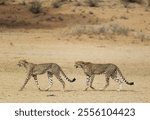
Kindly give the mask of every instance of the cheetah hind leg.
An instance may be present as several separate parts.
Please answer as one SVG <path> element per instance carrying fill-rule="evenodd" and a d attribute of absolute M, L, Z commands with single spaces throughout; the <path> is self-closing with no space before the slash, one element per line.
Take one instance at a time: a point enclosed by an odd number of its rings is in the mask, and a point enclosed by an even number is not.
<path fill-rule="evenodd" d="M 118 76 L 118 72 L 117 72 L 115 77 L 113 78 L 118 84 L 119 82 L 119 89 L 118 87 L 117 91 L 121 91 L 122 89 L 123 82 L 123 78 L 119 75 Z"/>
<path fill-rule="evenodd" d="M 63 93 L 65 90 L 65 83 L 61 77 L 60 75 L 56 74 L 55 76 L 61 83 L 63 87 L 63 91 L 62 89 Z"/>
<path fill-rule="evenodd" d="M 109 78 L 106 78 L 106 83 L 102 90 L 105 90 L 109 85 Z"/>
<path fill-rule="evenodd" d="M 44 91 L 49 91 L 49 90 L 52 86 L 53 85 L 53 81 L 51 77 L 48 78 L 49 84 L 49 85 L 47 89 Z"/>
<path fill-rule="evenodd" d="M 121 91 L 122 89 L 122 83 L 119 83 L 119 89 L 118 87 L 117 91 Z"/>

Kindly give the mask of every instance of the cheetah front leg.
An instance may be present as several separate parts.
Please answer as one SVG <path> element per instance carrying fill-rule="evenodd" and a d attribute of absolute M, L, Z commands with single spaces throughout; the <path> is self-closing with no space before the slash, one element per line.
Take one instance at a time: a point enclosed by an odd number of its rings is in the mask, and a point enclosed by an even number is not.
<path fill-rule="evenodd" d="M 59 74 L 55 74 L 55 77 L 62 83 L 63 87 L 63 91 L 65 91 L 65 83 Z"/>
<path fill-rule="evenodd" d="M 90 84 L 91 76 L 87 76 L 87 80 L 86 78 L 87 82 L 86 80 L 86 86 L 87 86 L 84 91 L 87 91 L 90 86 Z"/>
<path fill-rule="evenodd" d="M 91 77 L 90 84 L 90 88 L 94 90 L 97 90 L 92 86 L 93 82 L 95 76 L 93 74 Z"/>
<path fill-rule="evenodd" d="M 30 76 L 29 74 L 25 80 L 25 81 L 23 85 L 19 90 L 20 91 L 22 91 L 30 79 L 31 78 L 31 74 Z"/>
<path fill-rule="evenodd" d="M 37 75 L 33 75 L 33 77 L 37 86 L 40 91 L 42 91 L 39 84 L 37 79 Z"/>

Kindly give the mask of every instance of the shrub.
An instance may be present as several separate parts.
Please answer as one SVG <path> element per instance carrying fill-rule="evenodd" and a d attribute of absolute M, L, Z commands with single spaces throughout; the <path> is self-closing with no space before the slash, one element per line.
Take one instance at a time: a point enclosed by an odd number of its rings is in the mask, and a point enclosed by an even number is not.
<path fill-rule="evenodd" d="M 77 1 L 75 4 L 75 6 L 81 6 L 82 5 L 81 2 Z"/>
<path fill-rule="evenodd" d="M 120 35 L 124 35 L 127 36 L 129 32 L 130 31 L 128 27 L 122 26 L 121 26 L 118 24 L 112 24 L 110 25 L 111 27 L 111 31 L 116 34 Z"/>
<path fill-rule="evenodd" d="M 110 24 L 96 25 L 79 25 L 70 29 L 69 32 L 69 34 L 78 35 L 84 34 L 91 35 L 89 34 L 102 35 L 100 34 L 107 35 L 113 35 L 111 34 L 123 35 L 128 36 L 128 35 L 130 31 L 131 30 L 127 27 L 119 25 L 121 24 L 113 23 L 108 23 Z"/>
<path fill-rule="evenodd" d="M 23 0 L 21 4 L 22 5 L 24 5 L 25 7 L 26 3 L 25 0 Z"/>
<path fill-rule="evenodd" d="M 62 4 L 63 0 L 53 0 L 51 4 L 53 8 L 59 8 Z"/>
<path fill-rule="evenodd" d="M 148 7 L 150 7 L 150 0 L 148 0 Z"/>
<path fill-rule="evenodd" d="M 142 4 L 143 2 L 143 0 L 121 0 L 122 4 L 123 2 L 124 7 L 128 7 L 129 3 L 133 3 Z"/>
<path fill-rule="evenodd" d="M 42 10 L 41 2 L 40 2 L 37 0 L 33 1 L 31 4 L 30 11 L 35 14 L 37 14 L 41 12 Z"/>
<path fill-rule="evenodd" d="M 123 2 L 136 3 L 140 4 L 143 3 L 143 0 L 122 0 Z"/>
<path fill-rule="evenodd" d="M 0 0 L 0 5 L 5 5 L 6 1 L 7 0 Z"/>
<path fill-rule="evenodd" d="M 87 2 L 88 6 L 93 7 L 97 7 L 98 5 L 98 0 L 86 0 L 86 4 Z"/>

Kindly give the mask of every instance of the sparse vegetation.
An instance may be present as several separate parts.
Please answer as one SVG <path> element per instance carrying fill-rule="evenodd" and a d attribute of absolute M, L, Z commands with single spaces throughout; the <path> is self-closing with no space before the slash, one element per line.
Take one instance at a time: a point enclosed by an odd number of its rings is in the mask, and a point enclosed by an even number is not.
<path fill-rule="evenodd" d="M 132 3 L 143 4 L 144 1 L 142 0 L 121 0 L 121 4 L 122 2 L 125 8 L 126 7 L 127 8 L 130 3 Z"/>
<path fill-rule="evenodd" d="M 96 0 L 86 0 L 85 2 L 89 5 L 87 6 L 93 7 L 97 7 L 98 6 L 98 2 L 100 1 Z"/>
<path fill-rule="evenodd" d="M 123 35 L 127 36 L 130 30 L 128 27 L 122 26 L 116 23 L 115 24 L 111 24 L 110 27 L 110 28 L 112 32 L 113 33 L 121 35 Z"/>
<path fill-rule="evenodd" d="M 59 8 L 62 4 L 63 0 L 53 0 L 51 4 L 53 8 Z"/>
<path fill-rule="evenodd" d="M 7 0 L 0 0 L 0 5 L 5 5 Z"/>
<path fill-rule="evenodd" d="M 143 0 L 122 0 L 123 2 L 136 3 L 140 4 L 143 3 Z"/>
<path fill-rule="evenodd" d="M 142 42 L 146 41 L 150 41 L 150 35 L 148 34 L 146 34 L 142 32 L 135 32 L 134 37 L 138 39 Z"/>
<path fill-rule="evenodd" d="M 36 14 L 41 13 L 42 9 L 41 1 L 40 3 L 38 0 L 34 0 L 31 4 L 30 8 L 29 9 L 32 13 Z"/>
<path fill-rule="evenodd" d="M 75 4 L 75 6 L 81 6 L 82 5 L 81 2 L 77 1 Z"/>
<path fill-rule="evenodd" d="M 108 39 L 112 37 L 112 35 L 117 35 L 130 36 L 139 40 L 142 42 L 146 41 L 150 41 L 150 35 L 142 32 L 135 31 L 135 30 L 121 25 L 117 23 L 116 23 L 112 22 L 114 23 L 110 23 L 99 25 L 79 25 L 68 29 L 70 30 L 65 31 L 65 34 L 70 35 L 75 35 L 79 36 L 84 35 L 94 35 L 107 37 Z"/>
<path fill-rule="evenodd" d="M 22 5 L 26 5 L 26 4 L 25 0 L 23 0 L 21 4 Z"/>
<path fill-rule="evenodd" d="M 70 30 L 71 34 L 79 35 L 84 34 L 86 34 L 91 35 L 89 34 L 102 35 L 100 34 L 105 35 L 110 35 L 114 34 L 123 35 L 127 36 L 130 30 L 128 27 L 125 27 L 120 25 L 116 23 L 109 23 L 111 24 L 96 25 L 80 25 L 75 27 Z"/>
<path fill-rule="evenodd" d="M 148 0 L 148 7 L 150 7 L 150 0 Z"/>
<path fill-rule="evenodd" d="M 129 18 L 125 16 L 120 16 L 120 20 L 121 19 L 127 20 Z"/>

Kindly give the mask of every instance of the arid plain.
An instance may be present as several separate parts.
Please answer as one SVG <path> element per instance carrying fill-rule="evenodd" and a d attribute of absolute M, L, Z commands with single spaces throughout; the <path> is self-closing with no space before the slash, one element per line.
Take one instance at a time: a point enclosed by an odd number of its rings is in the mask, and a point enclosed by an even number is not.
<path fill-rule="evenodd" d="M 99 2 L 99 6 L 95 7 L 90 7 L 87 5 L 79 5 L 75 2 L 66 2 L 58 8 L 48 7 L 46 3 L 50 2 L 46 0 L 43 3 L 43 11 L 38 14 L 34 14 L 29 11 L 27 5 L 21 5 L 19 0 L 13 3 L 8 3 L 5 5 L 0 5 L 0 102 L 27 102 L 36 103 L 43 102 L 50 103 L 67 102 L 72 103 L 79 102 L 92 102 L 113 103 L 124 102 L 126 103 L 131 102 L 135 103 L 136 102 L 145 103 L 150 102 L 150 33 L 150 10 L 144 6 L 146 5 L 131 4 L 130 8 L 126 8 L 117 0 L 111 2 L 108 0 L 101 2 Z M 77 79 L 74 83 L 70 83 L 64 79 L 66 85 L 66 89 L 63 93 L 61 84 L 55 77 L 53 78 L 54 84 L 50 91 L 39 91 L 36 86 L 33 79 L 30 80 L 23 91 L 18 91 L 24 82 L 26 76 L 25 69 L 17 66 L 18 60 L 24 59 L 30 62 L 37 63 L 56 63 L 60 65 L 68 77 Z M 123 85 L 123 91 L 117 92 L 118 84 L 112 80 L 110 80 L 110 85 L 107 90 L 103 91 L 101 90 L 105 84 L 105 79 L 104 75 L 96 76 L 93 85 L 97 90 L 84 91 L 86 84 L 86 78 L 82 70 L 74 68 L 74 62 L 79 60 L 97 63 L 113 63 L 118 66 L 127 80 L 135 82 L 134 86 Z M 38 76 L 39 83 L 42 89 L 47 88 L 48 84 L 47 74 Z"/>

